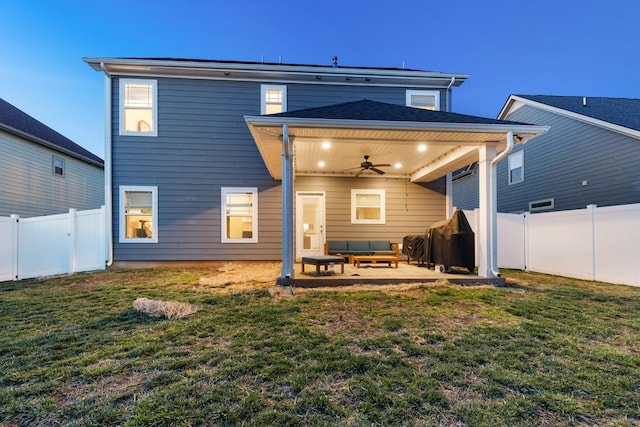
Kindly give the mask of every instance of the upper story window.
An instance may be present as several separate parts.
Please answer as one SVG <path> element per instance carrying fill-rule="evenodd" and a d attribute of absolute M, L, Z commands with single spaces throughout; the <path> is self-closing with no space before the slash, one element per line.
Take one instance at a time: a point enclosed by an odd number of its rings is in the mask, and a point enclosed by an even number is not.
<path fill-rule="evenodd" d="M 522 150 L 517 152 L 510 154 L 508 158 L 508 183 L 509 185 L 525 181 L 524 180 L 523 165 L 524 151 Z"/>
<path fill-rule="evenodd" d="M 248 188 L 244 187 L 223 187 L 221 190 L 222 216 L 222 222 L 221 226 L 222 232 L 221 243 L 257 243 L 257 188 L 253 187 Z"/>
<path fill-rule="evenodd" d="M 406 92 L 406 106 L 411 107 L 429 110 L 440 110 L 440 91 L 409 90 L 408 90 Z"/>
<path fill-rule="evenodd" d="M 287 87 L 283 85 L 261 85 L 261 115 L 279 113 L 287 111 Z"/>
<path fill-rule="evenodd" d="M 158 243 L 158 211 L 157 186 L 120 186 L 120 242 L 153 243 Z"/>
<path fill-rule="evenodd" d="M 386 220 L 385 201 L 385 189 L 351 189 L 351 224 L 385 224 Z"/>
<path fill-rule="evenodd" d="M 130 79 L 120 79 L 120 135 L 157 136 L 157 80 Z"/>
<path fill-rule="evenodd" d="M 56 176 L 64 177 L 65 173 L 65 169 L 64 160 L 61 158 L 53 156 L 53 174 Z"/>

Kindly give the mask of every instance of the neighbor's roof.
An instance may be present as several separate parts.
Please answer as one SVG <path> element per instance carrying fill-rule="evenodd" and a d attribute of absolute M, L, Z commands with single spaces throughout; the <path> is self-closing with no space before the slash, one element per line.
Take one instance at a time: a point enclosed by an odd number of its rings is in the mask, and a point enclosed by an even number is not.
<path fill-rule="evenodd" d="M 103 167 L 105 163 L 101 158 L 90 152 L 64 136 L 35 119 L 1 98 L 0 99 L 0 129 L 28 139 L 32 141 L 96 165 Z"/>
<path fill-rule="evenodd" d="M 529 100 L 543 104 L 617 125 L 640 131 L 640 99 L 626 98 L 594 97 L 570 96 L 532 95 L 514 95 L 514 96 Z"/>
<path fill-rule="evenodd" d="M 268 115 L 268 117 L 315 119 L 346 120 L 377 121 L 400 122 L 431 123 L 472 124 L 511 125 L 528 125 L 525 123 L 486 118 L 442 111 L 434 111 L 380 102 L 364 99 L 364 100 L 349 102 L 327 106 Z"/>

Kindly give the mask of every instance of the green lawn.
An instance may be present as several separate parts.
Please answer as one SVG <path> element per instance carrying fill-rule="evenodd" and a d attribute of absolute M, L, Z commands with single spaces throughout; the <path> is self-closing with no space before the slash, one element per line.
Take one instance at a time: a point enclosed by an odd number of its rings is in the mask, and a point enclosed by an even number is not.
<path fill-rule="evenodd" d="M 582 425 L 640 426 L 640 289 L 518 272 L 507 271 L 508 288 L 430 285 L 404 290 L 299 292 L 294 298 L 275 297 L 262 288 L 230 293 L 219 287 L 198 284 L 201 277 L 214 275 L 211 271 L 174 269 L 97 273 L 45 280 L 0 283 L 0 425 L 172 425 L 355 425 L 482 426 Z M 154 319 L 133 310 L 132 303 L 138 297 L 194 303 L 199 309 L 194 315 L 178 320 Z"/>

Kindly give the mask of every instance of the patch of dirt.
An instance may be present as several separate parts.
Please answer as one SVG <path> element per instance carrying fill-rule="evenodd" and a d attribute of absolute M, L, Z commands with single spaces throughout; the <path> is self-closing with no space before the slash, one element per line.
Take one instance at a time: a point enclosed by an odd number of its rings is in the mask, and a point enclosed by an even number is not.
<path fill-rule="evenodd" d="M 110 375 L 102 378 L 95 382 L 75 381 L 64 384 L 57 388 L 56 393 L 56 397 L 59 403 L 65 406 L 74 402 L 86 400 L 96 396 L 111 397 L 120 395 L 127 390 L 134 389 L 141 390 L 143 385 L 152 377 L 152 374 L 139 372 L 125 372 L 120 374 Z M 114 363 L 108 359 L 97 363 L 98 367 Z M 132 398 L 135 400 L 138 395 L 134 394 Z"/>

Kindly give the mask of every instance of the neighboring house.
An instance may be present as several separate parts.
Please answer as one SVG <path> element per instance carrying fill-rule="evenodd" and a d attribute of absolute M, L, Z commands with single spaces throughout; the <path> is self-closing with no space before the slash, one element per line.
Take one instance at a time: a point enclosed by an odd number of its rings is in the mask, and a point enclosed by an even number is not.
<path fill-rule="evenodd" d="M 104 163 L 102 159 L 30 116 L 4 100 L 0 98 L 0 216 L 19 215 L 23 217 L 30 217 L 68 212 L 71 208 L 81 210 L 98 208 L 104 204 Z"/>
<path fill-rule="evenodd" d="M 540 212 L 579 209 L 591 204 L 605 206 L 640 203 L 640 99 L 571 96 L 521 95 L 511 95 L 499 114 L 498 119 L 519 121 L 550 126 L 550 131 L 533 141 L 517 146 L 513 151 L 498 167 L 497 186 L 498 191 L 497 211 L 507 213 Z M 475 164 L 456 172 L 453 178 L 453 205 L 461 209 L 472 209 L 478 207 L 478 177 Z"/>
<path fill-rule="evenodd" d="M 495 158 L 496 140 L 504 147 L 513 133 L 528 138 L 546 130 L 542 127 L 450 113 L 451 89 L 462 84 L 468 76 L 418 70 L 175 59 L 90 58 L 84 59 L 92 68 L 105 73 L 107 118 L 106 189 L 110 233 L 110 263 L 189 260 L 282 260 L 281 279 L 294 278 L 293 261 L 301 256 L 322 255 L 326 239 L 386 239 L 398 242 L 407 234 L 423 234 L 429 225 L 448 216 L 447 174 L 475 160 Z M 493 271 L 486 256 L 480 260 L 480 275 L 490 277 Z M 490 235 L 480 232 L 481 247 L 488 251 Z"/>

